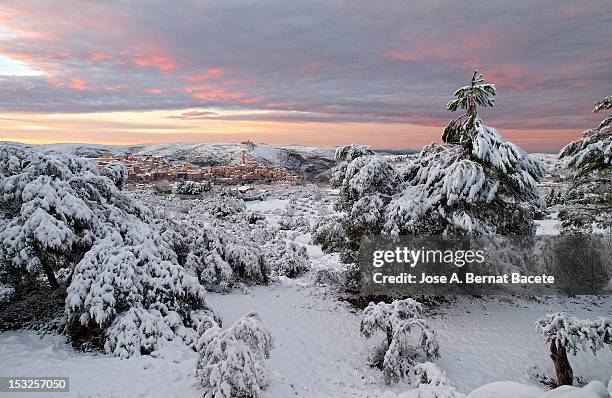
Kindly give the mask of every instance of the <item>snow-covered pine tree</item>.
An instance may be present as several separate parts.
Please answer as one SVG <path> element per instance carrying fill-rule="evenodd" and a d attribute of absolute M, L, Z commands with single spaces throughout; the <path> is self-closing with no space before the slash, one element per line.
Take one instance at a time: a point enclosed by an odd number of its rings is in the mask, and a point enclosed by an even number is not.
<path fill-rule="evenodd" d="M 409 381 L 415 364 L 437 358 L 439 357 L 439 347 L 434 331 L 423 317 L 421 304 L 410 298 L 402 300 L 396 300 L 389 304 L 382 302 L 377 304 L 371 303 L 365 308 L 361 318 L 360 331 L 367 338 L 373 337 L 378 331 L 384 333 L 386 337 L 381 346 L 373 355 L 371 359 L 372 365 L 382 368 L 386 384 L 403 381 Z"/>
<path fill-rule="evenodd" d="M 554 363 L 556 372 L 558 385 L 572 385 L 573 381 L 573 372 L 567 356 L 568 351 L 576 355 L 577 351 L 590 349 L 595 354 L 605 346 L 608 345 L 612 349 L 612 319 L 602 317 L 595 320 L 580 320 L 566 313 L 549 314 L 539 319 L 536 323 L 536 331 L 545 338 L 550 345 L 550 356 Z"/>
<path fill-rule="evenodd" d="M 56 272 L 61 268 L 68 271 L 66 304 L 67 330 L 75 346 L 94 345 L 113 355 L 125 357 L 154 350 L 164 341 L 179 338 L 190 344 L 194 342 L 197 323 L 207 311 L 204 301 L 204 290 L 196 278 L 188 274 L 178 263 L 176 254 L 162 238 L 154 224 L 150 210 L 120 191 L 112 180 L 99 174 L 90 162 L 73 156 L 41 154 L 21 146 L 1 145 L 0 150 L 0 215 L 4 227 L 0 232 L 0 282 L 9 284 L 16 289 L 34 289 L 41 279 L 54 288 L 66 288 L 57 281 Z"/>
<path fill-rule="evenodd" d="M 270 353 L 273 347 L 273 339 L 270 333 L 255 313 L 250 313 L 240 318 L 228 328 L 223 330 L 214 322 L 209 320 L 196 345 L 196 349 L 200 353 L 196 370 L 196 376 L 204 390 L 204 398 L 232 398 L 236 397 L 257 398 L 261 396 L 262 391 L 268 384 L 268 371 L 264 361 L 270 357 Z"/>
<path fill-rule="evenodd" d="M 565 206 L 560 212 L 562 232 L 585 232 L 589 233 L 593 231 L 593 224 L 603 231 L 607 230 L 612 234 L 612 186 L 610 182 L 612 178 L 612 115 L 609 115 L 595 128 L 584 131 L 582 138 L 565 146 L 560 152 L 559 158 L 569 158 L 569 165 L 573 171 L 572 183 L 562 199 Z M 612 109 L 612 95 L 595 103 L 594 113 Z"/>
<path fill-rule="evenodd" d="M 444 145 L 431 144 L 423 149 L 413 164 L 406 169 L 404 177 L 407 183 L 399 194 L 395 195 L 387 206 L 383 231 L 389 235 L 408 234 L 517 234 L 532 235 L 535 231 L 530 208 L 544 206 L 535 182 L 543 176 L 544 169 L 540 162 L 530 159 L 524 151 L 514 144 L 504 141 L 495 129 L 484 124 L 479 115 L 477 106 L 494 106 L 495 85 L 485 82 L 479 73 L 475 70 L 470 84 L 457 90 L 454 94 L 456 98 L 450 101 L 446 107 L 451 111 L 462 109 L 466 112 L 450 122 L 445 129 L 443 135 Z"/>
<path fill-rule="evenodd" d="M 343 212 L 342 227 L 346 238 L 342 254 L 343 262 L 354 262 L 362 237 L 367 234 L 379 234 L 383 226 L 385 207 L 392 199 L 393 195 L 397 193 L 402 183 L 401 175 L 394 165 L 388 162 L 382 157 L 376 155 L 368 146 L 359 146 L 354 144 L 336 149 L 336 159 L 338 163 L 333 172 L 333 184 L 340 189 L 338 199 L 334 206 L 338 210 Z"/>

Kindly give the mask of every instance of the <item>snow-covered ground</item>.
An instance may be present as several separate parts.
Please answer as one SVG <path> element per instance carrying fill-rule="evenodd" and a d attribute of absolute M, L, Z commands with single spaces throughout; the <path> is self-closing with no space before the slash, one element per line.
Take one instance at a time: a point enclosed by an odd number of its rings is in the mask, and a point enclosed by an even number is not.
<path fill-rule="evenodd" d="M 359 333 L 359 311 L 342 301 L 325 288 L 308 286 L 307 279 L 251 288 L 246 292 L 235 291 L 229 294 L 208 294 L 207 301 L 223 318 L 226 326 L 247 312 L 256 311 L 274 336 L 275 346 L 270 361 L 271 383 L 264 396 L 274 398 L 296 396 L 313 398 L 338 397 L 394 397 L 410 388 L 404 385 L 385 386 L 381 372 L 366 365 L 368 353 L 375 342 L 364 339 Z M 565 310 L 584 318 L 612 315 L 612 298 L 586 298 L 539 301 L 461 298 L 436 310 L 430 321 L 439 337 L 441 358 L 436 362 L 461 392 L 467 393 L 484 384 L 499 380 L 510 380 L 528 384 L 537 384 L 533 377 L 535 366 L 549 376 L 554 374 L 545 343 L 534 330 L 534 322 L 545 312 Z M 41 337 L 30 331 L 0 333 L 0 357 L 11 359 L 0 361 L 0 376 L 70 376 L 71 393 L 66 395 L 77 397 L 195 397 L 202 396 L 195 382 L 195 353 L 183 345 L 165 347 L 160 358 L 144 356 L 123 360 L 102 355 L 76 352 L 58 335 L 48 335 Z M 570 357 L 576 375 L 586 381 L 599 380 L 605 384 L 612 374 L 612 352 L 606 350 L 595 356 L 589 353 L 579 353 L 577 357 Z"/>
<path fill-rule="evenodd" d="M 361 310 L 340 299 L 334 288 L 313 284 L 315 270 L 341 267 L 337 255 L 323 255 L 320 247 L 311 244 L 309 232 L 289 230 L 282 235 L 307 249 L 313 271 L 297 279 L 280 278 L 269 285 L 237 289 L 229 293 L 207 293 L 206 302 L 222 318 L 225 328 L 246 313 L 256 311 L 276 342 L 270 359 L 271 381 L 263 397 L 272 398 L 302 397 L 309 398 L 375 397 L 398 398 L 412 388 L 405 384 L 385 385 L 381 371 L 367 365 L 368 355 L 382 337 L 366 340 L 359 332 Z M 535 321 L 546 313 L 565 311 L 579 318 L 612 317 L 612 297 L 599 297 L 531 299 L 460 297 L 450 302 L 427 308 L 427 317 L 437 334 L 441 357 L 436 362 L 460 392 L 465 394 L 488 383 L 504 380 L 530 385 L 528 389 L 507 383 L 502 385 L 509 393 L 508 397 L 527 398 L 516 394 L 518 390 L 545 391 L 544 387 L 534 375 L 555 376 L 546 344 L 535 330 Z M 76 351 L 66 341 L 65 337 L 52 334 L 41 336 L 31 331 L 0 332 L 0 376 L 70 376 L 70 393 L 54 393 L 53 396 L 90 397 L 201 397 L 203 393 L 196 381 L 195 369 L 197 354 L 182 343 L 168 344 L 155 357 L 137 355 L 129 359 Z M 277 225 L 290 207 L 293 215 L 311 220 L 334 213 L 329 199 L 333 192 L 312 186 L 302 187 L 278 187 L 267 200 L 246 202 L 247 210 L 264 215 L 271 225 Z M 600 381 L 606 385 L 612 374 L 612 350 L 603 350 L 595 356 L 585 351 L 569 358 L 579 382 Z M 538 222 L 538 234 L 559 234 L 559 222 L 554 212 Z M 181 209 L 193 206 L 190 200 L 150 196 L 159 206 L 174 206 Z M 479 398 L 493 398 L 485 388 Z M 5 396 L 25 397 L 23 392 Z M 146 201 L 147 193 L 137 193 Z"/>

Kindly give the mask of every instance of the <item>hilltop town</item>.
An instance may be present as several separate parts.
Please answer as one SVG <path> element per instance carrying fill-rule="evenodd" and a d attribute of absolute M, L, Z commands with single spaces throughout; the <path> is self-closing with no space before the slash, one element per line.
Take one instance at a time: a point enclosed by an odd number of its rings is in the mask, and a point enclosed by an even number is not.
<path fill-rule="evenodd" d="M 182 180 L 193 181 L 207 181 L 227 185 L 260 182 L 296 183 L 302 179 L 281 166 L 261 164 L 248 158 L 244 152 L 240 155 L 240 161 L 238 165 L 207 166 L 196 166 L 186 161 L 170 162 L 162 156 L 145 155 L 119 154 L 103 151 L 97 160 L 97 168 L 101 169 L 112 162 L 121 162 L 128 168 L 128 181 L 135 183 L 153 183 L 165 181 L 178 181 Z"/>

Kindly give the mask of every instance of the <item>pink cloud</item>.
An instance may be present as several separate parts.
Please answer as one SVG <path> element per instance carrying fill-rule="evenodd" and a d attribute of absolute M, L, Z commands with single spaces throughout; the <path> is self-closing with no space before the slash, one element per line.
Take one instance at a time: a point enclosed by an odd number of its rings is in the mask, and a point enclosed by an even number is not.
<path fill-rule="evenodd" d="M 244 92 L 238 91 L 230 91 L 220 88 L 203 85 L 191 86 L 184 89 L 185 92 L 189 94 L 195 99 L 200 101 L 230 103 L 231 102 L 243 104 L 255 104 L 260 102 L 258 99 L 250 98 Z"/>
<path fill-rule="evenodd" d="M 177 67 L 176 63 L 167 56 L 163 54 L 154 54 L 152 55 L 138 56 L 130 59 L 132 63 L 142 67 L 150 67 L 158 69 L 165 72 L 171 71 Z"/>
<path fill-rule="evenodd" d="M 214 69 L 209 69 L 203 73 L 193 74 L 186 76 L 186 80 L 193 82 L 197 82 L 199 83 L 220 78 L 222 74 L 221 69 L 217 68 L 212 68 Z"/>
<path fill-rule="evenodd" d="M 69 86 L 74 89 L 79 91 L 83 91 L 87 89 L 87 86 L 85 81 L 81 79 L 77 78 L 72 78 Z"/>

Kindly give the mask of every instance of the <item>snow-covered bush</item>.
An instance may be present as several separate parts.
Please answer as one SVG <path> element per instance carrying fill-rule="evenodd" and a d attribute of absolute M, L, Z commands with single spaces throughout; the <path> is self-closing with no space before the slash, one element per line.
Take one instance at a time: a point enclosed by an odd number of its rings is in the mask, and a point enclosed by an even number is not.
<path fill-rule="evenodd" d="M 112 161 L 105 166 L 100 172 L 100 174 L 108 178 L 120 189 L 122 189 L 128 179 L 128 170 L 126 166 L 122 163 L 117 161 Z"/>
<path fill-rule="evenodd" d="M 66 275 L 67 293 L 65 310 L 67 317 L 67 330 L 76 346 L 93 344 L 111 354 L 122 356 L 152 352 L 162 341 L 180 338 L 190 345 L 195 338 L 195 327 L 200 316 L 207 311 L 204 301 L 204 291 L 196 278 L 188 274 L 178 263 L 177 255 L 161 236 L 154 223 L 151 211 L 119 190 L 112 180 L 99 174 L 89 162 L 71 156 L 40 154 L 19 146 L 0 146 L 0 213 L 5 227 L 0 232 L 0 241 L 3 249 L 0 253 L 0 281 L 17 289 L 30 287 L 43 277 L 52 288 L 61 288 L 56 272 Z"/>
<path fill-rule="evenodd" d="M 405 380 L 410 382 L 413 375 L 414 366 L 420 362 L 425 362 L 439 357 L 439 348 L 435 333 L 426 320 L 422 318 L 422 305 L 413 299 L 409 298 L 402 300 L 396 300 L 391 303 L 371 303 L 365 308 L 361 318 L 360 331 L 367 339 L 380 332 L 384 333 L 386 337 L 379 350 L 375 352 L 371 360 L 372 365 L 382 368 L 386 384 Z"/>
<path fill-rule="evenodd" d="M 464 398 L 465 395 L 457 391 L 445 374 L 438 366 L 431 362 L 415 364 L 410 379 L 411 385 L 414 389 L 404 394 L 400 394 L 399 398 Z"/>
<path fill-rule="evenodd" d="M 277 275 L 293 278 L 299 276 L 311 268 L 308 259 L 308 255 L 305 247 L 300 246 L 293 242 L 284 240 L 279 240 L 278 242 L 268 245 L 267 249 L 268 255 L 268 262 L 273 273 Z"/>
<path fill-rule="evenodd" d="M 339 190 L 339 196 L 335 205 L 336 209 L 343 212 L 342 229 L 346 237 L 343 250 L 343 261 L 353 262 L 363 235 L 380 233 L 384 219 L 385 207 L 392 199 L 393 195 L 397 193 L 402 183 L 402 178 L 399 171 L 395 167 L 380 156 L 369 155 L 367 150 L 361 151 L 345 151 L 346 147 L 337 150 L 336 152 L 360 155 L 349 162 L 344 160 L 336 167 L 341 170 L 335 173 L 336 177 L 343 176 L 342 181 L 338 182 Z"/>
<path fill-rule="evenodd" d="M 331 183 L 333 187 L 339 187 L 343 182 L 348 164 L 359 157 L 376 155 L 375 153 L 369 146 L 363 145 L 351 144 L 336 149 L 334 158 L 336 165 L 331 171 Z"/>
<path fill-rule="evenodd" d="M 589 349 L 595 354 L 607 344 L 612 350 L 612 319 L 602 317 L 595 320 L 580 320 L 566 313 L 549 314 L 539 319 L 536 323 L 536 331 L 542 335 L 550 345 L 550 355 L 555 365 L 558 385 L 571 385 L 573 382 L 573 372 L 567 356 L 567 350 L 575 355 L 579 349 L 585 350 Z"/>
<path fill-rule="evenodd" d="M 346 235 L 340 221 L 335 217 L 328 217 L 319 219 L 312 229 L 312 234 L 311 236 L 313 244 L 320 245 L 323 252 L 327 253 L 338 252 L 345 246 L 346 239 Z"/>
<path fill-rule="evenodd" d="M 338 253 L 329 253 L 331 254 L 326 254 L 314 260 L 311 265 L 312 275 L 312 281 L 314 284 L 325 285 L 346 285 L 346 277 L 349 272 L 352 265 L 341 262 Z"/>
<path fill-rule="evenodd" d="M 182 180 L 176 183 L 175 187 L 175 191 L 177 194 L 192 195 L 198 195 L 211 190 L 211 183 L 208 181 L 198 182 L 194 181 Z"/>
<path fill-rule="evenodd" d="M 244 202 L 224 196 L 214 194 L 205 199 L 177 200 L 175 196 L 164 197 L 154 196 L 147 199 L 158 211 L 157 222 L 163 238 L 177 254 L 179 263 L 195 275 L 208 290 L 227 291 L 235 286 L 243 284 L 262 284 L 268 281 L 270 273 L 270 249 L 281 238 L 278 229 L 271 226 L 259 215 L 243 211 Z M 225 206 L 221 203 L 237 203 L 238 210 L 224 212 L 225 216 L 219 217 L 218 211 L 220 207 L 236 209 L 233 205 Z"/>
<path fill-rule="evenodd" d="M 560 212 L 562 233 L 569 232 L 578 232 L 589 233 L 593 232 L 594 226 L 602 230 L 612 233 L 612 186 L 610 182 L 612 178 L 612 114 L 606 118 L 595 128 L 584 131 L 582 138 L 567 145 L 560 151 L 559 158 L 569 158 L 569 166 L 573 172 L 571 185 L 563 197 L 564 207 Z M 596 103 L 593 112 L 612 109 L 612 97 L 608 97 Z"/>
<path fill-rule="evenodd" d="M 447 377 L 445 372 L 432 362 L 423 362 L 415 365 L 412 371 L 411 384 L 413 387 L 417 387 L 421 385 L 428 385 L 439 386 L 444 385 L 449 386 L 453 385 Z"/>
<path fill-rule="evenodd" d="M 281 230 L 293 230 L 303 232 L 307 232 L 309 228 L 309 224 L 307 219 L 300 214 L 301 212 L 298 210 L 296 200 L 293 198 L 285 208 L 278 222 L 279 226 Z"/>
<path fill-rule="evenodd" d="M 470 85 L 455 91 L 456 98 L 448 103 L 448 110 L 466 109 L 466 113 L 451 121 L 443 132 L 444 145 L 431 144 L 423 149 L 413 164 L 407 169 L 404 177 L 408 184 L 394 197 L 386 208 L 384 232 L 391 235 L 404 234 L 512 234 L 530 235 L 536 232 L 529 207 L 540 207 L 544 205 L 536 183 L 544 174 L 543 164 L 531 158 L 519 147 L 503 140 L 501 136 L 495 129 L 484 124 L 477 111 L 477 106 L 493 106 L 493 97 L 496 93 L 495 86 L 484 82 L 481 75 L 475 72 Z"/>
<path fill-rule="evenodd" d="M 250 313 L 240 318 L 228 328 L 223 330 L 212 321 L 200 336 L 196 345 L 199 355 L 196 371 L 196 377 L 203 388 L 205 398 L 258 398 L 268 383 L 268 371 L 264 360 L 269 358 L 273 345 L 273 338 L 255 313 Z"/>
<path fill-rule="evenodd" d="M 258 245 L 256 234 L 262 230 L 258 229 L 243 231 L 238 230 L 242 225 L 235 222 L 233 227 L 225 224 L 209 224 L 198 228 L 189 246 L 185 264 L 186 268 L 194 271 L 199 278 L 201 284 L 208 289 L 226 291 L 238 282 L 253 283 L 264 283 L 268 281 L 269 267 L 262 250 Z M 235 229 L 241 232 L 234 233 Z"/>
<path fill-rule="evenodd" d="M 211 213 L 219 218 L 223 218 L 244 212 L 246 209 L 246 205 L 244 200 L 227 195 L 220 198 L 212 209 Z"/>

